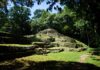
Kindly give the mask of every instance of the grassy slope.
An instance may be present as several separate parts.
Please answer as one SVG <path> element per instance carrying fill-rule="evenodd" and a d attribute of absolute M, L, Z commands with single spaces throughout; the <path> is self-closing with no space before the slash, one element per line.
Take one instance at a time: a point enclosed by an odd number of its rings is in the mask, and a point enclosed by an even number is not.
<path fill-rule="evenodd" d="M 42 61 L 46 61 L 50 60 L 63 61 L 78 61 L 80 56 L 81 55 L 85 53 L 86 52 L 62 52 L 58 53 L 50 53 L 46 55 L 34 55 L 22 58 L 20 59 L 24 60 L 28 61 L 26 60 L 31 61 L 37 61 L 35 62 Z"/>
<path fill-rule="evenodd" d="M 80 58 L 78 57 L 84 53 L 82 52 L 83 53 L 73 52 L 62 52 L 58 53 L 50 53 L 46 55 L 34 55 L 26 57 L 21 58 L 20 60 L 24 60 L 28 61 L 26 60 L 31 61 L 37 61 L 35 62 L 42 61 L 47 61 L 51 60 L 62 61 L 76 61 Z M 74 55 L 75 55 L 75 56 L 74 57 Z"/>
<path fill-rule="evenodd" d="M 29 61 L 41 62 L 44 61 L 49 61 L 53 60 L 58 61 L 63 61 L 67 62 L 68 61 L 79 62 L 80 58 L 81 55 L 88 54 L 87 52 L 62 52 L 58 53 L 50 53 L 46 55 L 33 55 L 25 57 L 23 57 L 16 60 L 22 61 L 20 60 Z M 99 60 L 94 60 L 91 56 L 87 58 L 84 63 L 88 63 L 93 64 L 100 67 L 100 60 L 98 61 Z M 99 57 L 99 56 L 98 55 L 98 57 Z"/>
<path fill-rule="evenodd" d="M 79 62 L 80 56 L 84 54 L 87 54 L 87 52 L 62 52 L 58 53 L 50 53 L 46 55 L 35 55 L 37 54 L 29 56 L 20 58 L 17 58 L 17 60 L 21 61 L 22 60 L 29 61 L 33 61 L 37 62 L 42 61 L 48 61 L 52 60 L 59 61 L 67 61 L 65 62 L 70 61 L 72 61 Z M 86 63 L 88 63 L 95 64 L 95 65 L 100 67 L 100 59 L 99 60 L 96 60 L 91 57 L 89 57 L 86 59 Z M 0 46 L 6 46 L 17 47 L 15 46 L 21 47 L 23 47 L 32 46 L 29 44 L 30 45 L 26 44 L 24 45 L 20 44 L 0 44 Z M 76 41 L 78 44 L 82 44 L 84 47 L 88 48 L 88 46 L 81 42 L 76 40 Z M 42 39 L 43 37 L 48 38 L 48 36 L 43 36 Z M 100 55 L 99 57 L 98 55 L 99 59 L 100 57 Z"/>
<path fill-rule="evenodd" d="M 27 62 L 32 62 L 33 64 L 33 68 L 34 66 L 34 61 L 38 63 L 39 62 L 52 61 L 58 61 L 71 62 L 79 62 L 80 56 L 88 53 L 86 52 L 62 52 L 58 53 L 50 53 L 46 55 L 33 55 L 25 57 L 15 59 L 17 60 L 16 61 L 12 60 L 3 62 L 0 62 L 1 67 L 3 65 L 4 68 L 1 69 L 4 70 L 7 68 L 9 69 L 9 67 L 13 68 L 14 67 L 15 69 L 20 68 L 20 66 L 23 66 L 23 68 L 26 68 L 30 65 L 26 65 L 29 63 Z M 100 61 L 92 59 L 90 56 L 86 61 L 85 63 L 88 63 L 93 64 L 99 67 L 100 67 Z M 37 67 L 36 67 L 34 68 L 39 68 Z M 51 64 L 47 65 L 48 66 Z M 12 67 L 10 66 L 14 66 L 13 67 Z M 31 65 L 30 68 L 32 67 Z M 69 68 L 68 70 L 70 70 Z M 76 67 L 77 69 L 77 66 Z"/>
<path fill-rule="evenodd" d="M 93 56 L 89 57 L 86 61 L 86 63 L 94 64 L 95 65 L 100 67 L 100 56 Z"/>
<path fill-rule="evenodd" d="M 48 61 L 52 60 L 59 61 L 72 61 L 79 62 L 80 56 L 84 54 L 87 54 L 87 52 L 62 52 L 58 53 L 50 53 L 46 55 L 35 55 L 37 54 L 29 56 L 21 58 L 16 59 L 21 61 L 22 60 L 29 61 L 33 61 L 37 62 L 42 61 Z M 98 59 L 99 57 L 98 61 L 95 57 L 95 60 L 92 56 L 90 57 L 89 57 L 86 59 L 86 63 L 90 63 L 100 67 L 100 56 L 97 56 Z M 0 44 L 0 46 L 6 46 L 17 47 L 15 46 L 20 47 L 22 47 L 33 46 L 29 44 Z M 76 42 L 83 45 L 83 46 L 88 47 L 88 46 L 81 42 L 76 40 Z"/>

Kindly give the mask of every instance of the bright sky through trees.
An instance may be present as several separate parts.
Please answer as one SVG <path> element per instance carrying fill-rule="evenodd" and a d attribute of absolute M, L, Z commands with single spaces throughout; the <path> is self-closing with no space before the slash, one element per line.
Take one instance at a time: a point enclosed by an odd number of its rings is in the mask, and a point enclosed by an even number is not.
<path fill-rule="evenodd" d="M 33 12 L 37 9 L 41 9 L 48 10 L 46 9 L 50 6 L 48 5 L 47 5 L 45 1 L 39 5 L 36 3 L 34 5 L 31 9 L 30 7 L 31 11 L 31 16 L 29 17 L 31 17 L 35 14 Z M 52 9 L 51 13 L 52 12 L 53 13 L 57 13 L 57 10 Z M 55 6 L 57 5 L 61 7 L 61 5 L 58 3 L 56 3 Z M 63 8 L 64 7 L 62 7 L 62 8 Z"/>
<path fill-rule="evenodd" d="M 30 8 L 31 12 L 30 18 L 32 18 L 34 15 L 34 11 L 37 9 L 41 9 L 48 10 L 46 9 L 50 6 L 48 5 L 47 5 L 45 1 L 43 2 L 39 5 L 36 3 L 34 3 L 34 6 Z M 8 4 L 10 5 L 8 5 L 8 9 L 9 9 L 13 6 L 14 6 L 12 2 L 11 4 L 10 0 Z M 52 9 L 51 13 L 57 13 L 57 10 Z M 63 8 L 63 6 L 62 6 L 58 3 L 56 3 L 55 6 L 57 5 Z"/>

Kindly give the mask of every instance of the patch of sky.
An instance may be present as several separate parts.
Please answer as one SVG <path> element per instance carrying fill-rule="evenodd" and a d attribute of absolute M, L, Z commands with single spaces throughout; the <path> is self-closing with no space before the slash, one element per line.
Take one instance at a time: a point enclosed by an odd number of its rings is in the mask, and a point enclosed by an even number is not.
<path fill-rule="evenodd" d="M 45 0 L 44 2 L 42 2 L 39 6 L 36 2 L 32 8 L 30 8 L 31 10 L 31 16 L 29 17 L 33 17 L 34 15 L 34 11 L 37 9 L 41 9 L 48 10 L 46 9 L 50 7 L 48 6 L 50 5 L 46 4 Z M 56 9 L 55 11 L 53 7 L 52 11 L 49 12 L 54 13 L 58 13 L 58 11 Z M 61 3 L 57 3 L 53 6 L 58 6 L 62 8 L 64 7 L 59 4 Z"/>
<path fill-rule="evenodd" d="M 47 7 L 48 9 L 50 5 L 46 4 L 46 1 L 44 1 L 39 5 L 35 2 L 33 6 L 31 7 L 29 7 L 31 12 L 29 13 L 31 13 L 30 17 L 31 19 L 34 15 L 34 11 L 37 9 L 42 9 L 47 10 Z M 15 5 L 10 1 L 8 1 L 8 5 L 7 8 L 9 9 Z M 58 6 L 62 8 L 65 6 L 61 6 L 59 2 L 58 1 L 54 6 Z M 49 12 L 54 13 L 58 13 L 58 11 L 56 9 L 55 11 L 53 7 L 52 11 Z"/>

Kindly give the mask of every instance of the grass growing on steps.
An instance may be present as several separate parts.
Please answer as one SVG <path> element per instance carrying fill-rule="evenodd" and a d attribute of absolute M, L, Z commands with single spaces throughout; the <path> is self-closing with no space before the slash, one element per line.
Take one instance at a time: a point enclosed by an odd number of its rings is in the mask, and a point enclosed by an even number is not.
<path fill-rule="evenodd" d="M 89 48 L 89 46 L 84 43 L 80 42 L 82 41 L 75 40 L 77 44 L 81 45 L 82 47 Z"/>
<path fill-rule="evenodd" d="M 0 44 L 0 46 L 4 46 L 11 47 L 24 47 L 33 46 L 30 44 Z"/>

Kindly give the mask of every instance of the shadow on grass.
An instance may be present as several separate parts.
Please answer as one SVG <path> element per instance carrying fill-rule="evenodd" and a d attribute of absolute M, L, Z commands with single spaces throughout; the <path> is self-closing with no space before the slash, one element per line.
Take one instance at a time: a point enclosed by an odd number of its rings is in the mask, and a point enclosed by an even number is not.
<path fill-rule="evenodd" d="M 90 57 L 94 60 L 95 60 L 100 62 L 100 56 L 96 56 L 92 57 L 94 56 Z"/>
<path fill-rule="evenodd" d="M 2 61 L 9 60 L 13 60 L 17 58 L 23 57 L 35 54 L 36 53 L 32 50 L 28 50 L 30 51 L 19 52 L 15 52 L 9 53 L 10 52 L 6 53 L 2 53 L 2 56 L 0 52 L 0 63 Z"/>
<path fill-rule="evenodd" d="M 9 60 L 9 59 L 13 59 L 21 57 L 28 56 L 34 54 L 35 54 L 35 49 L 37 46 L 23 47 L 16 47 L 4 46 L 0 46 L 0 61 Z"/>
<path fill-rule="evenodd" d="M 25 66 L 26 61 L 25 63 L 21 63 L 17 61 L 18 62 L 15 62 L 11 65 L 0 65 L 0 70 L 18 70 L 16 69 L 21 70 L 100 70 L 100 67 L 94 66 L 96 65 L 86 63 L 72 62 L 56 61 L 52 61 L 38 62 L 31 62 L 31 61 L 26 63 L 28 63 L 28 66 Z"/>

